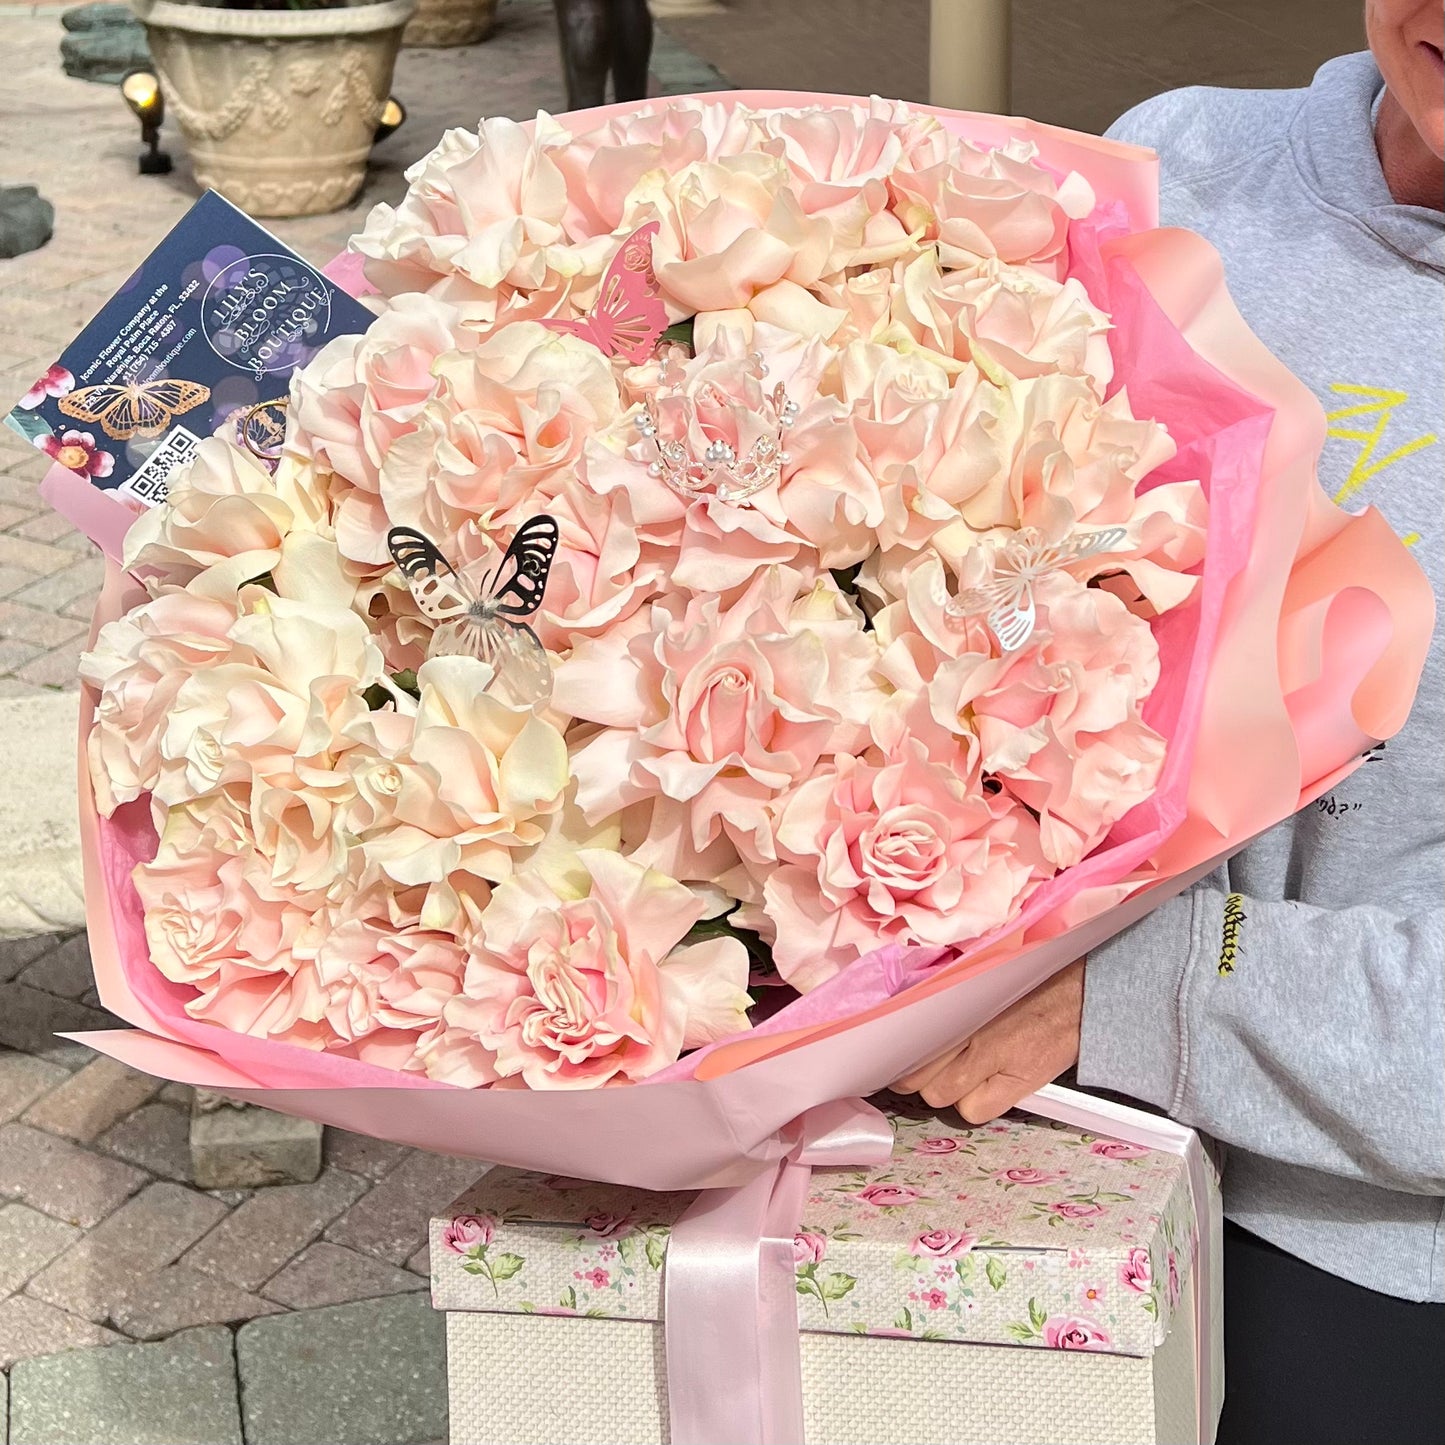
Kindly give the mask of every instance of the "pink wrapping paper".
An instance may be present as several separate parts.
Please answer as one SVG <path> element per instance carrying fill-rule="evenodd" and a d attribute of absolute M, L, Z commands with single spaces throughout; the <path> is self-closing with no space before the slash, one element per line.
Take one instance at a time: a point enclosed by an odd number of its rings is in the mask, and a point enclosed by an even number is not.
<path fill-rule="evenodd" d="M 144 802 L 98 817 L 83 754 L 96 698 L 82 694 L 81 826 L 92 955 L 102 1001 L 137 1029 L 82 1036 L 100 1050 L 149 1071 L 401 1143 L 660 1190 L 739 1183 L 788 1152 L 787 1126 L 810 1107 L 870 1092 L 974 1030 L 1058 968 L 1147 912 L 1349 771 L 1365 747 L 1392 734 L 1406 717 L 1433 623 L 1433 598 L 1422 574 L 1376 513 L 1350 517 L 1328 502 L 1313 476 L 1325 421 L 1316 401 L 1250 334 L 1226 294 L 1218 254 L 1192 233 L 1155 230 L 1155 161 L 1150 153 L 1024 121 L 938 112 L 949 127 L 985 143 L 1025 135 L 1054 169 L 1084 171 L 1101 199 L 1097 216 L 1071 236 L 1071 265 L 1115 316 L 1116 371 L 1138 411 L 1167 421 L 1180 454 L 1156 479 L 1200 475 L 1211 492 L 1210 548 L 1197 603 L 1159 622 L 1160 650 L 1177 663 L 1151 702 L 1150 720 L 1171 742 L 1160 792 L 1122 821 L 1103 849 L 1045 889 L 1007 930 L 950 954 L 885 949 L 751 1033 L 701 1053 L 647 1084 L 586 1094 L 464 1090 L 192 1021 L 182 1010 L 185 993 L 151 968 L 130 869 L 156 847 Z M 95 628 L 120 613 L 135 585 L 113 566 L 96 611 Z M 852 98 L 741 92 L 723 103 L 794 105 Z M 593 125 L 607 109 L 562 118 L 568 125 Z M 357 280 L 341 257 L 329 273 L 347 285 Z"/>

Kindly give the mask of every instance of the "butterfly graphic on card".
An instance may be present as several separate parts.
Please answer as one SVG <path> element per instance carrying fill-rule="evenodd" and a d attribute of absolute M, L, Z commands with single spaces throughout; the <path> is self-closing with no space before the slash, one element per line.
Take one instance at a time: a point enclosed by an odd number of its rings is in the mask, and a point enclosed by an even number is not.
<path fill-rule="evenodd" d="M 100 423 L 107 436 L 115 440 L 156 437 L 168 430 L 175 416 L 193 409 L 210 398 L 210 388 L 195 382 L 177 379 L 160 379 L 151 381 L 88 386 L 58 398 L 56 404 L 62 413 L 86 422 Z"/>
<path fill-rule="evenodd" d="M 436 545 L 422 533 L 407 527 L 391 528 L 387 537 L 389 551 L 422 614 L 438 623 L 428 649 L 428 656 L 459 655 L 474 657 L 493 665 L 493 681 L 523 706 L 547 700 L 552 690 L 552 668 L 543 645 L 526 620 L 539 610 L 560 537 L 556 520 L 545 514 L 528 519 L 517 530 L 498 565 L 477 587 L 455 571 Z"/>
<path fill-rule="evenodd" d="M 1044 543 L 1037 529 L 1023 528 L 1012 539 L 994 551 L 992 562 L 993 575 L 980 585 L 966 589 L 945 603 L 944 612 L 953 619 L 983 615 L 1005 654 L 1018 651 L 1028 642 L 1036 626 L 1034 584 L 1040 577 L 1096 555 L 1118 550 L 1127 537 L 1126 528 L 1115 526 L 1094 532 L 1076 533 L 1057 543 Z"/>
<path fill-rule="evenodd" d="M 597 301 L 589 314 L 579 319 L 547 318 L 540 322 L 544 327 L 573 334 L 593 343 L 607 358 L 618 357 L 636 366 L 648 361 L 669 323 L 652 264 L 652 241 L 661 228 L 657 221 L 648 222 L 626 237 L 603 277 Z"/>

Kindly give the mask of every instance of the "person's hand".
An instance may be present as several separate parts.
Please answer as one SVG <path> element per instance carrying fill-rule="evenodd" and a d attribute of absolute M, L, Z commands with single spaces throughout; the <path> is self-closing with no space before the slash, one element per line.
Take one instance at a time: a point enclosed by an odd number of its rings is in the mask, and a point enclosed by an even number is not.
<path fill-rule="evenodd" d="M 1063 969 L 974 1034 L 960 1046 L 913 1071 L 892 1085 L 897 1092 L 917 1093 L 933 1107 L 953 1105 L 967 1122 L 977 1124 L 992 1120 L 1075 1064 L 1078 1060 L 1084 989 L 1084 959 L 1079 960 Z"/>

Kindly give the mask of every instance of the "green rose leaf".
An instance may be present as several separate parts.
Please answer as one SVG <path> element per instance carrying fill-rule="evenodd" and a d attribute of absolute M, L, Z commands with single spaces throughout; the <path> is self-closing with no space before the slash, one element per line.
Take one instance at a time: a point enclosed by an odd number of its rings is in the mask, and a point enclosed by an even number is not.
<path fill-rule="evenodd" d="M 822 1291 L 824 1299 L 832 1301 L 842 1299 L 853 1290 L 857 1283 L 856 1278 L 846 1273 L 832 1273 L 825 1277 L 822 1283 Z"/>
<path fill-rule="evenodd" d="M 1003 1263 L 995 1256 L 988 1256 L 985 1271 L 990 1286 L 996 1291 L 1001 1290 L 1007 1280 L 1007 1270 Z"/>
<path fill-rule="evenodd" d="M 1038 1333 L 1028 1325 L 1021 1322 L 1010 1322 L 1005 1325 L 1005 1331 L 1012 1338 L 1021 1342 L 1026 1342 L 1037 1338 Z"/>
<path fill-rule="evenodd" d="M 510 1253 L 503 1253 L 491 1261 L 493 1280 L 500 1281 L 510 1279 L 519 1273 L 525 1266 L 525 1259 L 518 1255 Z"/>
<path fill-rule="evenodd" d="M 616 1242 L 620 1260 L 625 1264 L 629 1265 L 633 1264 L 636 1250 L 636 1237 L 630 1234 L 619 1237 Z"/>
<path fill-rule="evenodd" d="M 1039 1303 L 1036 1298 L 1030 1298 L 1028 1305 L 1030 1320 L 1035 1331 L 1041 1333 L 1047 1318 L 1046 1313 Z"/>
<path fill-rule="evenodd" d="M 894 1320 L 894 1328 L 911 1332 L 913 1328 L 913 1323 L 911 1313 L 905 1306 Z"/>
<path fill-rule="evenodd" d="M 574 1287 L 568 1286 L 563 1292 L 560 1298 L 559 1303 L 562 1308 L 575 1309 L 577 1305 L 577 1299 L 576 1292 Z"/>
<path fill-rule="evenodd" d="M 694 326 L 695 318 L 691 317 L 685 319 L 666 328 L 659 339 L 660 343 L 664 342 L 683 345 L 690 350 L 694 350 Z"/>
<path fill-rule="evenodd" d="M 666 1235 L 650 1235 L 646 1237 L 645 1251 L 647 1260 L 652 1269 L 661 1270 L 666 1255 L 667 1243 Z"/>

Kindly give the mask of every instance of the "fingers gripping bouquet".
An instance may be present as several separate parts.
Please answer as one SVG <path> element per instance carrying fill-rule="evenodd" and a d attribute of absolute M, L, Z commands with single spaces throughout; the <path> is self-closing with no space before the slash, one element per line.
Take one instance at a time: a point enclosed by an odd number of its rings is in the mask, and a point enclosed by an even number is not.
<path fill-rule="evenodd" d="M 93 944 L 106 1001 L 149 1032 L 102 1043 L 150 1067 L 411 1142 L 642 1183 L 701 1183 L 777 1150 L 776 1131 L 811 1104 L 878 1087 L 1143 910 L 1156 893 L 1280 817 L 1403 718 L 1421 645 L 1408 563 L 1375 518 L 1347 522 L 1312 489 L 1310 410 L 1229 312 L 1224 361 L 1184 334 L 1206 293 L 1219 317 L 1217 265 L 1195 237 L 1153 231 L 1149 164 L 1139 153 L 1040 127 L 837 98 L 802 107 L 742 96 L 452 131 L 354 240 L 378 314 L 367 334 L 334 342 L 294 380 L 279 448 L 224 434 L 207 440 L 166 503 L 132 524 L 87 657 Z M 646 1083 L 606 1100 L 610 1118 L 663 1133 L 624 1158 L 587 1146 L 589 1112 L 499 1096 Z M 1339 628 L 1368 635 L 1369 687 L 1329 663 Z M 1239 752 L 1225 695 L 1248 680 L 1258 767 Z M 729 1123 L 702 1142 L 699 1109 Z"/>

